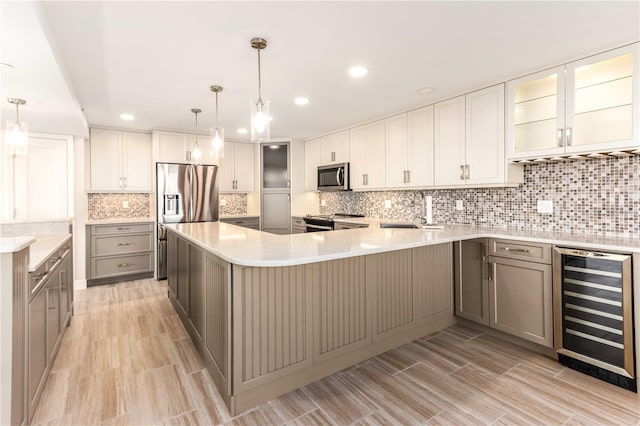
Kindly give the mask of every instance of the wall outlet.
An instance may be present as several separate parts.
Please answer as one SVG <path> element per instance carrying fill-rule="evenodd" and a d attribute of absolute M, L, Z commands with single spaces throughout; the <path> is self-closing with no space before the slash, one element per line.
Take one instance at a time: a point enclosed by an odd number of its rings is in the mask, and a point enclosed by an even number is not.
<path fill-rule="evenodd" d="M 456 202 L 455 209 L 459 211 L 463 210 L 464 207 L 463 200 L 456 200 Z"/>
<path fill-rule="evenodd" d="M 551 200 L 537 200 L 537 211 L 538 213 L 547 214 L 552 214 L 553 212 L 553 201 Z"/>
<path fill-rule="evenodd" d="M 327 206 L 326 205 L 326 201 L 323 199 L 320 200 L 320 205 L 323 207 Z"/>
<path fill-rule="evenodd" d="M 227 205 L 227 203 L 226 199 L 220 199 L 220 206 L 223 207 Z"/>
<path fill-rule="evenodd" d="M 128 200 L 123 200 L 122 203 L 122 208 L 127 209 L 129 208 L 129 204 Z"/>
<path fill-rule="evenodd" d="M 384 208 L 389 209 L 392 207 L 392 203 L 391 200 L 385 200 L 384 203 Z"/>

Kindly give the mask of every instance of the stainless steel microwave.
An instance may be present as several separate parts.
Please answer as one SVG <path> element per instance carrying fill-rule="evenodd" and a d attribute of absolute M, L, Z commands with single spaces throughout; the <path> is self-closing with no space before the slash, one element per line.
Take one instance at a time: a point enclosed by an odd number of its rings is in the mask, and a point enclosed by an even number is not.
<path fill-rule="evenodd" d="M 350 185 L 349 163 L 338 163 L 340 164 L 335 164 L 318 167 L 317 176 L 317 189 L 320 191 L 346 191 L 351 190 Z"/>

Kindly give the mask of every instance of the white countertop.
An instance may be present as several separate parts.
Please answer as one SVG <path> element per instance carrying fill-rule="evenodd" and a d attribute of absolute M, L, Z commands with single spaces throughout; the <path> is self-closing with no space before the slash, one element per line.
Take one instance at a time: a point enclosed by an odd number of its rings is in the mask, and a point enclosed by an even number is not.
<path fill-rule="evenodd" d="M 31 236 L 23 236 L 19 237 L 4 237 L 0 238 L 0 253 L 10 253 L 17 252 L 32 244 L 35 240 L 35 237 Z"/>
<path fill-rule="evenodd" d="M 43 264 L 50 256 L 54 252 L 62 246 L 66 241 L 72 237 L 72 234 L 56 234 L 54 235 L 44 235 L 35 237 L 35 242 L 31 245 L 29 263 L 29 272 L 33 272 Z"/>
<path fill-rule="evenodd" d="M 107 219 L 87 220 L 85 225 L 97 225 L 108 224 L 131 223 L 144 223 L 155 222 L 154 218 L 147 217 L 145 218 L 125 218 L 111 219 Z"/>
<path fill-rule="evenodd" d="M 231 263 L 247 266 L 289 266 L 404 249 L 469 239 L 488 237 L 492 238 L 515 239 L 581 248 L 629 252 L 640 252 L 640 238 L 612 236 L 600 236 L 580 234 L 563 234 L 555 232 L 531 231 L 461 225 L 447 225 L 444 230 L 400 229 L 380 229 L 377 223 L 393 221 L 385 219 L 364 219 L 359 218 L 339 221 L 370 224 L 369 228 L 363 228 L 339 231 L 277 235 L 219 222 L 191 223 L 167 225 L 168 229 L 176 231 L 180 235 L 202 248 Z"/>

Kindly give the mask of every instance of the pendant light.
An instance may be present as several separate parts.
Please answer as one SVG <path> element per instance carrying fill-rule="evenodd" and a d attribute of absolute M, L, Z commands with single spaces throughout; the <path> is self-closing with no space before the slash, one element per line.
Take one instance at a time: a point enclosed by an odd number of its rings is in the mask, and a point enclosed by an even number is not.
<path fill-rule="evenodd" d="M 16 120 L 7 120 L 6 125 L 6 139 L 9 145 L 10 153 L 16 156 L 26 156 L 28 152 L 28 127 L 26 122 L 21 122 L 19 115 L 19 106 L 26 104 L 26 100 L 15 98 L 8 98 L 7 101 L 16 106 Z"/>
<path fill-rule="evenodd" d="M 251 41 L 251 47 L 257 50 L 258 56 L 258 98 L 251 101 L 251 140 L 254 142 L 266 142 L 270 140 L 270 122 L 272 118 L 270 115 L 270 103 L 268 99 L 262 98 L 261 89 L 261 72 L 260 51 L 266 48 L 267 44 L 266 40 L 262 38 L 253 38 Z"/>
<path fill-rule="evenodd" d="M 202 154 L 202 153 L 201 149 L 199 145 L 197 132 L 198 124 L 198 114 L 202 112 L 201 109 L 195 108 L 194 108 L 190 111 L 195 114 L 195 122 L 196 138 L 194 147 L 192 155 L 195 162 L 196 162 L 201 158 Z"/>
<path fill-rule="evenodd" d="M 224 158 L 224 128 L 219 126 L 218 105 L 218 93 L 223 91 L 223 87 L 216 85 L 212 85 L 209 89 L 215 93 L 216 105 L 216 116 L 215 127 L 210 128 L 210 132 L 212 139 L 212 157 L 219 158 Z"/>

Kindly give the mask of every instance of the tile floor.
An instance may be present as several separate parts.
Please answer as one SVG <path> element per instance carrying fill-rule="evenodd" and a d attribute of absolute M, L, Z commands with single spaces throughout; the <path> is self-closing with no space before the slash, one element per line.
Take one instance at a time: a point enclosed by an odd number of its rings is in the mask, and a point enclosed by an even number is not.
<path fill-rule="evenodd" d="M 32 423 L 52 425 L 91 425 L 95 424 L 134 425 L 359 425 L 529 425 L 593 425 L 597 424 L 638 425 L 640 418 L 640 399 L 637 395 L 565 368 L 552 360 L 466 328 L 455 326 L 415 341 L 261 405 L 234 418 L 228 412 L 166 296 L 166 283 L 148 279 L 90 288 L 76 293 L 75 315 L 63 341 Z"/>

